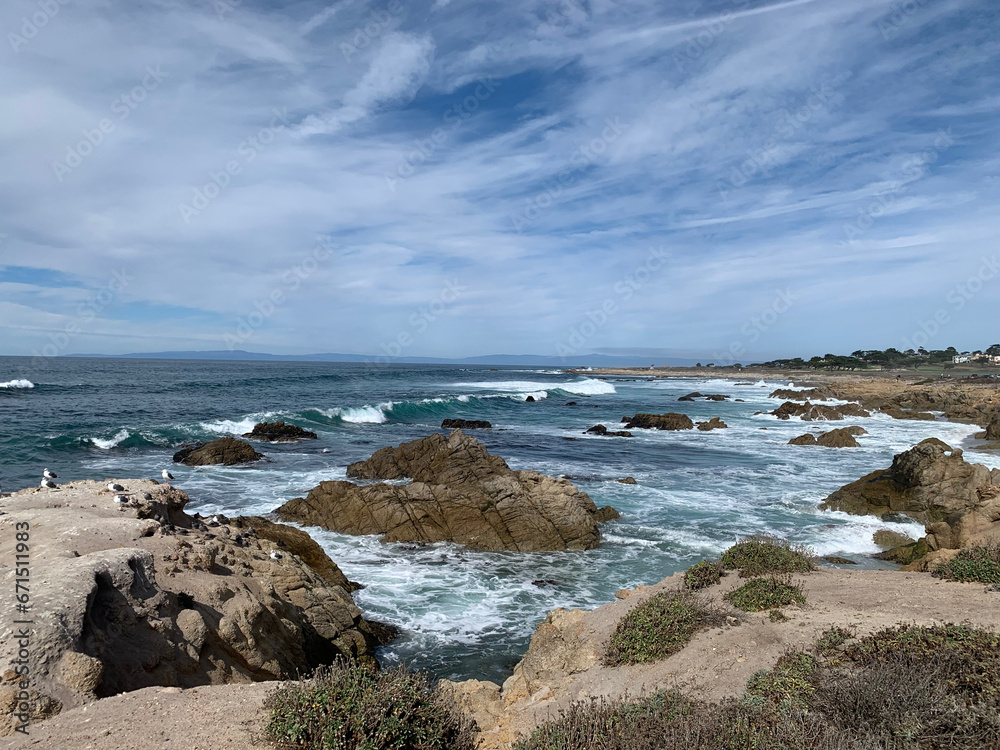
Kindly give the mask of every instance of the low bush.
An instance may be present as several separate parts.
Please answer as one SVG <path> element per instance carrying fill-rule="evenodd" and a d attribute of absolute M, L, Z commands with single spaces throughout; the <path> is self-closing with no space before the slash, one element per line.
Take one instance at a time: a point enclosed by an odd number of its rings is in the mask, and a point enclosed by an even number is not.
<path fill-rule="evenodd" d="M 692 590 L 696 590 L 708 587 L 717 583 L 721 580 L 724 570 L 718 562 L 703 560 L 690 567 L 685 571 L 684 578 L 684 584 L 687 589 Z"/>
<path fill-rule="evenodd" d="M 933 572 L 933 576 L 954 581 L 1000 584 L 1000 544 L 994 543 L 989 545 L 969 547 L 961 550 L 952 560 L 937 567 Z"/>
<path fill-rule="evenodd" d="M 319 671 L 311 680 L 282 687 L 269 696 L 265 705 L 270 717 L 265 732 L 266 738 L 281 749 L 306 748 L 314 750 L 472 750 L 474 745 L 471 727 L 457 716 L 433 688 L 425 675 L 408 671 L 402 667 L 389 671 L 379 671 L 373 666 L 343 661 Z"/>
<path fill-rule="evenodd" d="M 748 538 L 739 542 L 724 552 L 720 561 L 723 568 L 738 570 L 741 577 L 747 578 L 772 574 L 785 574 L 809 572 L 816 569 L 808 548 L 800 546 L 793 546 L 785 540 L 776 537 L 763 535 Z"/>
<path fill-rule="evenodd" d="M 726 594 L 725 598 L 737 608 L 749 612 L 754 612 L 796 604 L 805 605 L 806 599 L 800 587 L 789 580 L 776 577 L 752 579 L 742 586 Z"/>
<path fill-rule="evenodd" d="M 772 670 L 762 670 L 754 674 L 747 684 L 746 692 L 747 696 L 756 696 L 777 704 L 783 704 L 789 708 L 806 708 L 807 700 L 814 690 L 812 679 L 816 666 L 816 660 L 808 654 L 800 652 L 792 652 L 781 657 Z"/>
<path fill-rule="evenodd" d="M 677 590 L 659 593 L 638 605 L 621 620 L 612 636 L 604 661 L 608 665 L 649 663 L 666 657 L 680 650 L 696 632 L 704 628 L 725 625 L 725 615 L 710 603 L 685 590 Z"/>
<path fill-rule="evenodd" d="M 830 657 L 834 656 L 838 653 L 841 646 L 852 638 L 853 634 L 848 630 L 838 627 L 834 627 L 825 631 L 818 640 L 816 646 L 817 653 L 824 657 Z"/>

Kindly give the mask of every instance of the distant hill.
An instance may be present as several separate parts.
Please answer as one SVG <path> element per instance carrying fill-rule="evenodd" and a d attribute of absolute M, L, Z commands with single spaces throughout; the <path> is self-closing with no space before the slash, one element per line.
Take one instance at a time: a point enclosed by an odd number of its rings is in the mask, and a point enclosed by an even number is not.
<path fill-rule="evenodd" d="M 78 358 L 161 359 L 190 360 L 317 362 L 383 362 L 404 364 L 483 365 L 573 367 L 647 367 L 651 365 L 686 366 L 695 365 L 696 359 L 620 356 L 597 354 L 586 354 L 563 358 L 556 356 L 534 355 L 490 355 L 453 359 L 429 357 L 402 357 L 394 358 L 334 353 L 324 353 L 297 355 L 278 355 L 237 350 L 219 350 L 215 351 L 174 351 L 139 353 L 116 355 L 92 354 L 74 354 L 65 356 Z"/>

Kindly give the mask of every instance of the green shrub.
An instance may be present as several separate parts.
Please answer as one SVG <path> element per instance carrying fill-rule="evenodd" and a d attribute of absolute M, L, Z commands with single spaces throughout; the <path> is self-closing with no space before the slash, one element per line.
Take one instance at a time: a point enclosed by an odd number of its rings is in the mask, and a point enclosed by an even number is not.
<path fill-rule="evenodd" d="M 749 612 L 761 611 L 767 609 L 772 609 L 795 604 L 804 605 L 806 600 L 800 586 L 776 577 L 768 578 L 754 578 L 739 588 L 729 592 L 725 596 L 736 608 Z"/>
<path fill-rule="evenodd" d="M 724 569 L 737 569 L 741 577 L 748 578 L 761 575 L 803 573 L 815 570 L 811 555 L 807 547 L 793 546 L 787 541 L 771 536 L 756 536 L 741 541 L 724 552 L 720 562 Z"/>
<path fill-rule="evenodd" d="M 307 748 L 313 750 L 470 750 L 474 747 L 470 727 L 456 716 L 431 686 L 425 674 L 409 672 L 403 668 L 380 672 L 373 666 L 343 661 L 321 670 L 310 680 L 281 687 L 268 698 L 265 707 L 269 714 L 265 737 L 280 748 Z"/>
<path fill-rule="evenodd" d="M 852 638 L 853 634 L 848 630 L 838 627 L 834 627 L 825 631 L 818 640 L 816 646 L 817 653 L 825 657 L 831 657 L 837 654 L 841 646 Z"/>
<path fill-rule="evenodd" d="M 769 620 L 773 623 L 781 622 L 785 622 L 790 619 L 779 609 L 772 609 L 769 614 Z"/>
<path fill-rule="evenodd" d="M 696 590 L 708 587 L 717 583 L 721 580 L 724 570 L 718 562 L 703 560 L 690 567 L 685 571 L 684 578 L 684 584 L 687 589 L 692 590 Z"/>
<path fill-rule="evenodd" d="M 933 576 L 954 581 L 1000 584 L 1000 544 L 996 543 L 984 546 L 976 546 L 963 549 L 949 562 L 940 565 L 933 571 Z"/>
<path fill-rule="evenodd" d="M 792 652 L 781 657 L 771 671 L 763 670 L 756 672 L 747 683 L 746 694 L 750 696 L 757 696 L 776 704 L 781 704 L 793 708 L 806 708 L 807 700 L 814 690 L 812 678 L 816 665 L 815 659 L 808 654 L 800 652 Z"/>
<path fill-rule="evenodd" d="M 725 624 L 725 615 L 709 603 L 699 599 L 695 594 L 685 590 L 676 590 L 657 594 L 632 609 L 619 623 L 612 637 L 604 661 L 608 666 L 647 663 L 664 658 L 680 650 L 698 630 Z"/>

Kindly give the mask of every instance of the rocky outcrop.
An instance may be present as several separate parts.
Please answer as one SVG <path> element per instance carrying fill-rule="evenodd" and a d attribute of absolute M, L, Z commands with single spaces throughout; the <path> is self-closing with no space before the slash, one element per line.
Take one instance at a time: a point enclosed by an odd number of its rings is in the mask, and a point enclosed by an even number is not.
<path fill-rule="evenodd" d="M 701 431 L 710 431 L 716 429 L 723 429 L 728 428 L 728 425 L 717 416 L 706 422 L 697 422 L 697 429 Z"/>
<path fill-rule="evenodd" d="M 446 419 L 441 422 L 441 427 L 445 429 L 492 429 L 492 424 L 488 421 L 480 420 L 450 419 Z"/>
<path fill-rule="evenodd" d="M 990 440 L 1000 440 L 1000 413 L 999 415 L 994 416 L 987 426 L 985 433 L 985 439 Z"/>
<path fill-rule="evenodd" d="M 787 401 L 770 413 L 782 420 L 787 420 L 794 416 L 800 417 L 803 421 L 832 420 L 843 420 L 846 416 L 859 417 L 867 417 L 871 414 L 856 404 L 850 403 L 833 406 L 822 404 L 813 404 L 808 401 L 800 404 L 791 401 Z"/>
<path fill-rule="evenodd" d="M 696 398 L 701 398 L 704 396 L 699 392 L 692 392 L 678 398 L 678 401 L 689 402 L 693 402 Z"/>
<path fill-rule="evenodd" d="M 612 508 L 598 509 L 590 497 L 568 482 L 531 471 L 512 471 L 502 458 L 489 454 L 481 443 L 457 430 L 447 437 L 438 434 L 378 451 L 368 459 L 348 466 L 347 477 L 368 480 L 414 480 L 404 485 L 379 483 L 361 486 L 348 481 L 325 481 L 304 497 L 293 499 L 276 511 L 281 518 L 349 534 L 379 534 L 386 542 L 454 542 L 474 549 L 530 551 L 588 549 L 599 546 L 598 523 L 618 516 Z"/>
<path fill-rule="evenodd" d="M 678 413 L 669 413 L 660 415 L 644 413 L 640 413 L 630 417 L 623 417 L 622 422 L 626 422 L 626 430 L 635 428 L 644 429 L 670 430 L 670 431 L 694 429 L 694 422 L 686 415 Z"/>
<path fill-rule="evenodd" d="M 890 513 L 902 513 L 924 523 L 927 536 L 921 540 L 929 550 L 956 550 L 985 539 L 1000 538 L 1000 470 L 965 462 L 962 449 L 954 449 L 936 438 L 928 438 L 909 450 L 895 456 L 891 468 L 874 472 L 841 488 L 829 496 L 819 507 L 825 510 L 838 510 L 853 514 L 885 516 Z"/>
<path fill-rule="evenodd" d="M 804 434 L 789 440 L 788 445 L 809 446 L 816 445 L 826 447 L 840 448 L 845 447 L 860 447 L 854 436 L 867 434 L 866 429 L 856 426 L 832 430 L 818 435 L 811 433 Z"/>
<path fill-rule="evenodd" d="M 173 461 L 190 466 L 215 465 L 238 465 L 260 460 L 265 457 L 256 451 L 250 443 L 231 437 L 225 437 L 206 443 L 200 443 L 182 448 L 173 457 Z"/>
<path fill-rule="evenodd" d="M 887 415 L 895 419 L 905 419 L 927 421 L 935 421 L 936 417 L 934 414 L 910 409 L 910 410 L 903 409 L 893 404 L 889 404 L 880 407 L 878 411 Z"/>
<path fill-rule="evenodd" d="M 601 423 L 586 430 L 584 434 L 594 434 L 603 436 L 622 437 L 633 437 L 632 433 L 627 431 L 609 431 L 607 427 Z"/>
<path fill-rule="evenodd" d="M 232 525 L 221 518 L 207 528 L 183 511 L 189 497 L 182 491 L 147 480 L 121 480 L 132 503 L 116 504 L 102 482 L 71 482 L 55 490 L 29 489 L 5 498 L 0 524 L 0 555 L 12 560 L 16 523 L 28 523 L 31 529 L 31 579 L 39 584 L 32 597 L 32 710 L 51 713 L 110 695 L 156 685 L 180 687 L 294 678 L 339 657 L 367 658 L 386 635 L 378 626 L 366 622 L 352 600 L 347 580 L 330 559 L 299 536 L 305 533 L 253 518 Z M 14 569 L 5 571 L 0 603 L 4 611 L 13 611 Z M 3 637 L 0 656 L 9 665 L 18 642 Z M 6 699 L 5 686 L 0 686 L 0 702 Z M 270 538 L 289 540 L 282 545 Z"/>
<path fill-rule="evenodd" d="M 620 482 L 618 483 L 633 485 L 638 484 L 637 480 L 633 476 L 629 476 L 615 481 Z"/>
<path fill-rule="evenodd" d="M 727 400 L 730 396 L 719 394 L 712 394 L 704 396 L 707 401 L 712 401 L 721 402 Z"/>
<path fill-rule="evenodd" d="M 265 422 L 257 423 L 251 432 L 244 433 L 242 437 L 269 442 L 293 442 L 305 439 L 317 439 L 317 434 L 292 424 L 286 424 L 283 420 L 274 422 Z"/>

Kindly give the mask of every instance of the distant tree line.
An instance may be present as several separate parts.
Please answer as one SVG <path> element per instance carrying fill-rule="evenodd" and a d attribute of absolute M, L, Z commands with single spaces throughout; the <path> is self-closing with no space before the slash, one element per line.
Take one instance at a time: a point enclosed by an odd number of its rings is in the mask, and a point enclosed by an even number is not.
<path fill-rule="evenodd" d="M 829 353 L 822 356 L 815 356 L 807 360 L 800 358 L 778 359 L 754 365 L 763 367 L 797 369 L 861 370 L 874 368 L 889 369 L 913 368 L 922 365 L 946 364 L 951 366 L 953 358 L 961 354 L 954 346 L 941 350 L 928 350 L 922 347 L 916 350 L 912 349 L 901 351 L 894 348 L 883 350 L 856 350 L 848 356 Z M 994 344 L 986 349 L 967 353 L 973 358 L 981 355 L 1000 356 L 1000 344 Z"/>

